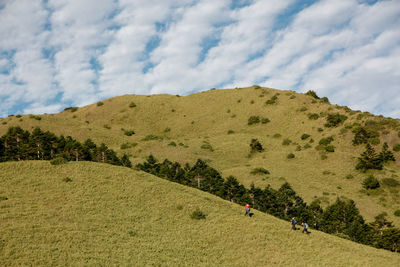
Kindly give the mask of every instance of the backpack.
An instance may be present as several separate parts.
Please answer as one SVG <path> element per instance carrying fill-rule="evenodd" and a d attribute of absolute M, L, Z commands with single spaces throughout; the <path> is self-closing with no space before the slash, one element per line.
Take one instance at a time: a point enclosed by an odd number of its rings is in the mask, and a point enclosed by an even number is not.
<path fill-rule="evenodd" d="M 295 220 L 293 220 L 293 224 L 297 224 L 297 221 Z"/>
<path fill-rule="evenodd" d="M 304 225 L 305 229 L 308 229 L 308 224 L 306 222 Z"/>

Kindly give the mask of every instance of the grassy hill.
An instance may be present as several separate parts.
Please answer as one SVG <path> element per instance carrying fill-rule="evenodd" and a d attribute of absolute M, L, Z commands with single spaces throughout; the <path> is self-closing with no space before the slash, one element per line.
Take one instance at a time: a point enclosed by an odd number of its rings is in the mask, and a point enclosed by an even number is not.
<path fill-rule="evenodd" d="M 304 266 L 395 266 L 400 260 L 399 254 L 362 245 L 316 231 L 308 235 L 291 231 L 289 223 L 256 211 L 253 218 L 244 217 L 242 207 L 201 191 L 163 180 L 148 174 L 121 167 L 89 162 L 73 162 L 63 165 L 53 166 L 45 161 L 27 161 L 23 162 L 8 162 L 0 164 L 0 266 L 19 265 L 128 265 L 141 266 L 150 265 L 247 266 L 289 265 Z M 192 220 L 189 215 L 198 207 L 207 215 L 206 220 Z"/>
<path fill-rule="evenodd" d="M 385 166 L 384 171 L 370 171 L 366 174 L 354 170 L 359 155 L 364 149 L 364 145 L 353 146 L 352 141 L 353 137 L 352 128 L 354 124 L 367 125 L 378 132 L 380 143 L 375 146 L 376 150 L 380 151 L 383 142 L 387 142 L 390 148 L 400 143 L 399 133 L 400 129 L 399 123 L 395 120 L 373 115 L 330 104 L 307 95 L 267 88 L 250 87 L 227 90 L 212 90 L 187 96 L 157 95 L 148 96 L 128 95 L 113 98 L 78 109 L 69 109 L 60 113 L 36 116 L 24 115 L 0 119 L 0 134 L 4 134 L 9 126 L 19 125 L 27 130 L 37 126 L 58 134 L 70 135 L 82 141 L 90 137 L 97 143 L 103 142 L 118 152 L 131 154 L 132 163 L 138 163 L 151 153 L 161 160 L 165 158 L 182 163 L 192 163 L 198 158 L 204 159 L 225 176 L 233 175 L 241 182 L 247 186 L 253 183 L 258 186 L 270 184 L 276 188 L 286 181 L 292 185 L 296 192 L 309 202 L 317 198 L 321 200 L 323 205 L 331 203 L 339 196 L 354 199 L 362 214 L 367 220 L 371 220 L 381 212 L 387 212 L 389 218 L 399 227 L 400 218 L 393 215 L 394 211 L 400 208 L 399 187 L 392 187 L 384 185 L 378 190 L 363 190 L 361 183 L 371 173 L 381 181 L 385 178 L 391 178 L 400 182 L 400 152 L 395 152 L 396 162 Z M 327 115 L 337 113 L 347 116 L 347 120 L 337 127 L 329 128 L 325 126 Z M 264 152 L 249 156 L 249 145 L 252 138 L 257 138 L 265 148 Z M 321 139 L 333 136 L 332 144 L 335 148 L 335 152 L 325 152 L 318 144 Z M 268 117 L 269 122 L 248 125 L 248 121 L 251 116 L 259 116 L 261 120 Z M 250 175 L 251 170 L 262 167 L 270 171 L 270 175 Z M 289 153 L 293 153 L 296 158 L 290 159 L 286 158 Z M 306 140 L 300 139 L 303 134 L 311 135 Z M 125 135 L 132 130 L 136 133 L 130 136 Z"/>

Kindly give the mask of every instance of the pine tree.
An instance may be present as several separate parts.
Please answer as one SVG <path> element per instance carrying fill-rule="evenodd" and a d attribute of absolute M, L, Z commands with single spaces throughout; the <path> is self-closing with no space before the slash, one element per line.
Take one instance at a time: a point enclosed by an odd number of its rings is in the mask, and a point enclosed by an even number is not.
<path fill-rule="evenodd" d="M 132 167 L 132 164 L 129 158 L 126 154 L 124 154 L 121 159 L 121 162 L 123 166 L 130 168 Z"/>
<path fill-rule="evenodd" d="M 383 145 L 382 150 L 379 154 L 379 156 L 380 160 L 384 163 L 390 161 L 395 161 L 395 158 L 392 152 L 393 151 L 390 151 L 387 143 L 385 142 Z"/>
<path fill-rule="evenodd" d="M 380 158 L 376 153 L 372 146 L 368 143 L 366 146 L 366 151 L 364 151 L 358 159 L 358 162 L 356 166 L 356 169 L 364 171 L 364 172 L 369 169 L 376 169 L 380 170 L 383 168 L 381 159 Z"/>

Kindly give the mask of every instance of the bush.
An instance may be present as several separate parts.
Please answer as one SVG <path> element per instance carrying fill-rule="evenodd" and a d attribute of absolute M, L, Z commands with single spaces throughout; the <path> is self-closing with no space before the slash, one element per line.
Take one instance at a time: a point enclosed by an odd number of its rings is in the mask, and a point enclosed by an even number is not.
<path fill-rule="evenodd" d="M 194 210 L 190 216 L 191 219 L 193 219 L 197 220 L 206 219 L 206 214 L 204 214 L 198 207 L 195 211 Z"/>
<path fill-rule="evenodd" d="M 305 134 L 305 133 L 301 136 L 301 140 L 304 140 L 310 137 L 310 135 L 309 134 Z"/>
<path fill-rule="evenodd" d="M 260 142 L 256 139 L 252 139 L 250 145 L 250 152 L 262 152 L 264 150 Z"/>
<path fill-rule="evenodd" d="M 98 103 L 97 101 L 97 106 L 103 106 L 105 104 L 101 101 L 99 101 Z"/>
<path fill-rule="evenodd" d="M 282 135 L 278 133 L 275 134 L 271 137 L 275 138 L 279 138 L 283 136 Z"/>
<path fill-rule="evenodd" d="M 380 187 L 379 181 L 372 175 L 369 176 L 365 179 L 364 180 L 362 184 L 365 189 L 376 189 Z"/>
<path fill-rule="evenodd" d="M 126 149 L 131 148 L 137 146 L 137 143 L 132 143 L 126 142 L 128 143 L 123 143 L 120 148 L 122 149 Z"/>
<path fill-rule="evenodd" d="M 172 130 L 168 127 L 167 126 L 164 130 L 164 133 L 170 132 Z"/>
<path fill-rule="evenodd" d="M 321 102 L 325 103 L 330 104 L 329 99 L 326 97 L 322 97 L 321 100 Z"/>
<path fill-rule="evenodd" d="M 111 129 L 111 126 L 110 126 L 106 124 L 102 126 L 107 129 Z"/>
<path fill-rule="evenodd" d="M 397 152 L 400 151 L 400 144 L 395 144 L 393 147 L 393 151 Z"/>
<path fill-rule="evenodd" d="M 72 179 L 68 177 L 66 177 L 62 179 L 62 181 L 67 182 L 72 182 Z"/>
<path fill-rule="evenodd" d="M 303 106 L 304 107 L 302 107 L 298 110 L 301 112 L 303 112 L 308 110 L 308 108 Z"/>
<path fill-rule="evenodd" d="M 124 134 L 127 136 L 131 136 L 135 134 L 136 133 L 132 130 L 124 130 Z"/>
<path fill-rule="evenodd" d="M 201 145 L 201 149 L 210 150 L 212 153 L 214 151 L 213 147 L 207 142 L 205 142 Z"/>
<path fill-rule="evenodd" d="M 295 156 L 293 153 L 289 153 L 287 156 L 288 159 L 292 159 L 296 157 Z"/>
<path fill-rule="evenodd" d="M 49 162 L 53 165 L 59 165 L 67 163 L 67 160 L 65 158 L 61 157 L 57 157 L 53 159 Z"/>
<path fill-rule="evenodd" d="M 270 174 L 270 173 L 267 169 L 260 167 L 259 168 L 255 168 L 252 170 L 251 170 L 250 174 L 254 175 L 263 174 Z"/>
<path fill-rule="evenodd" d="M 142 141 L 146 141 L 157 140 L 162 140 L 162 138 L 151 134 L 149 135 L 148 135 L 142 139 Z"/>
<path fill-rule="evenodd" d="M 270 122 L 271 121 L 267 118 L 262 118 L 261 121 L 262 124 L 265 124 Z"/>
<path fill-rule="evenodd" d="M 320 99 L 319 98 L 315 91 L 311 90 L 308 91 L 304 94 L 307 95 L 308 95 L 316 99 Z"/>
<path fill-rule="evenodd" d="M 78 109 L 78 107 L 68 107 L 64 109 L 64 111 L 68 111 L 69 110 L 72 114 L 72 112 L 76 112 Z"/>
<path fill-rule="evenodd" d="M 4 201 L 9 199 L 8 198 L 4 196 L 0 196 L 0 201 Z"/>
<path fill-rule="evenodd" d="M 168 146 L 172 146 L 176 147 L 178 145 L 173 141 L 171 141 L 168 145 Z"/>
<path fill-rule="evenodd" d="M 309 119 L 312 120 L 317 120 L 319 118 L 319 114 L 315 113 L 309 113 L 308 116 Z"/>
<path fill-rule="evenodd" d="M 133 102 L 132 101 L 129 105 L 130 108 L 132 108 L 136 107 L 136 104 Z"/>
<path fill-rule="evenodd" d="M 382 179 L 382 184 L 383 184 L 389 187 L 396 187 L 400 185 L 400 183 L 396 180 L 392 178 L 386 178 Z"/>
<path fill-rule="evenodd" d="M 255 124 L 260 123 L 260 117 L 258 116 L 252 116 L 250 117 L 249 117 L 248 121 L 248 125 L 252 125 Z"/>
<path fill-rule="evenodd" d="M 351 174 L 347 174 L 349 175 L 346 175 L 346 179 L 352 179 L 355 177 Z"/>
<path fill-rule="evenodd" d="M 399 209 L 395 211 L 394 210 L 394 215 L 398 217 L 400 217 L 400 210 Z"/>
<path fill-rule="evenodd" d="M 270 99 L 265 102 L 266 105 L 271 105 L 276 103 L 277 98 L 278 99 L 277 95 L 279 94 L 275 94 L 275 95 L 270 98 Z"/>
<path fill-rule="evenodd" d="M 335 151 L 334 146 L 330 145 L 329 145 L 325 147 L 325 151 L 328 152 L 334 152 Z"/>
<path fill-rule="evenodd" d="M 327 119 L 326 118 L 327 122 L 324 125 L 324 126 L 329 128 L 336 127 L 340 124 L 344 122 L 347 118 L 347 116 L 337 113 L 333 114 L 328 114 Z"/>
<path fill-rule="evenodd" d="M 282 145 L 285 145 L 286 146 L 291 144 L 293 142 L 289 139 L 287 138 L 282 141 Z"/>
<path fill-rule="evenodd" d="M 319 144 L 325 146 L 329 145 L 334 139 L 333 140 L 333 136 L 328 136 L 330 137 L 322 138 L 319 142 Z"/>
<path fill-rule="evenodd" d="M 235 132 L 232 130 L 228 130 L 227 134 L 233 134 Z"/>

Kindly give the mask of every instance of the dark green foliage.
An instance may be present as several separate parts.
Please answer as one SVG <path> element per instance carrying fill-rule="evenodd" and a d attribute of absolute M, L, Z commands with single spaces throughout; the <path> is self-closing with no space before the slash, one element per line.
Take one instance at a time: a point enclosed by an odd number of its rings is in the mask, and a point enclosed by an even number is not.
<path fill-rule="evenodd" d="M 322 138 L 319 142 L 319 144 L 325 146 L 329 145 L 334 139 L 333 136 L 328 136 L 330 137 Z"/>
<path fill-rule="evenodd" d="M 306 107 L 302 107 L 298 110 L 301 112 L 307 111 L 309 109 Z"/>
<path fill-rule="evenodd" d="M 393 154 L 388 148 L 388 144 L 385 142 L 383 145 L 382 150 L 379 154 L 379 156 L 380 160 L 384 163 L 390 161 L 395 161 L 395 158 Z"/>
<path fill-rule="evenodd" d="M 382 180 L 382 184 L 389 187 L 396 187 L 400 185 L 400 183 L 396 180 L 393 178 L 383 178 Z"/>
<path fill-rule="evenodd" d="M 132 108 L 136 107 L 136 104 L 133 102 L 132 101 L 129 105 L 130 108 Z"/>
<path fill-rule="evenodd" d="M 296 157 L 295 156 L 293 153 L 289 153 L 287 156 L 288 159 L 292 159 Z"/>
<path fill-rule="evenodd" d="M 328 152 L 334 152 L 335 150 L 334 146 L 330 145 L 326 146 L 325 147 L 325 151 Z"/>
<path fill-rule="evenodd" d="M 282 135 L 278 133 L 275 134 L 271 137 L 276 138 L 280 138 Z"/>
<path fill-rule="evenodd" d="M 193 219 L 197 220 L 206 219 L 206 215 L 198 208 L 196 208 L 196 210 L 192 212 L 190 216 L 192 220 Z"/>
<path fill-rule="evenodd" d="M 168 146 L 172 146 L 176 147 L 178 145 L 173 141 L 171 141 L 168 145 Z"/>
<path fill-rule="evenodd" d="M 393 147 L 393 151 L 397 152 L 400 151 L 400 144 L 395 144 Z"/>
<path fill-rule="evenodd" d="M 76 112 L 78 109 L 78 107 L 68 107 L 63 110 L 65 111 L 70 111 L 72 114 L 72 112 Z"/>
<path fill-rule="evenodd" d="M 309 113 L 308 116 L 309 119 L 312 120 L 317 120 L 319 118 L 319 114 L 315 113 Z"/>
<path fill-rule="evenodd" d="M 320 99 L 319 98 L 315 91 L 311 90 L 308 91 L 304 94 L 307 95 L 308 95 L 316 99 Z"/>
<path fill-rule="evenodd" d="M 250 145 L 250 151 L 251 153 L 258 152 L 262 152 L 264 150 L 261 143 L 257 140 L 259 139 L 252 139 Z"/>
<path fill-rule="evenodd" d="M 261 123 L 264 124 L 268 123 L 271 121 L 267 118 L 261 118 Z"/>
<path fill-rule="evenodd" d="M 364 179 L 362 184 L 365 189 L 376 189 L 380 187 L 379 181 L 372 175 L 370 175 L 365 179 Z"/>
<path fill-rule="evenodd" d="M 131 136 L 135 134 L 134 130 L 124 130 L 124 134 L 127 136 Z"/>
<path fill-rule="evenodd" d="M 124 154 L 121 158 L 121 162 L 122 166 L 124 166 L 130 168 L 132 167 L 132 164 L 127 154 Z"/>
<path fill-rule="evenodd" d="M 214 151 L 213 147 L 208 142 L 204 141 L 203 142 L 203 143 L 200 148 L 206 150 L 210 150 L 212 152 Z"/>
<path fill-rule="evenodd" d="M 253 116 L 249 117 L 248 121 L 248 125 L 251 125 L 260 123 L 260 117 L 258 116 Z"/>
<path fill-rule="evenodd" d="M 286 138 L 282 141 L 282 145 L 283 145 L 287 146 L 291 144 L 292 142 L 290 139 Z"/>
<path fill-rule="evenodd" d="M 127 149 L 137 146 L 137 143 L 132 143 L 126 142 L 128 143 L 123 143 L 120 148 L 123 149 Z"/>
<path fill-rule="evenodd" d="M 67 160 L 65 158 L 61 157 L 58 157 L 53 159 L 49 162 L 53 165 L 59 165 L 67 163 Z"/>
<path fill-rule="evenodd" d="M 301 136 L 301 140 L 304 140 L 310 137 L 310 135 L 309 134 L 305 134 L 305 133 Z"/>
<path fill-rule="evenodd" d="M 29 117 L 36 120 L 40 121 L 42 119 L 41 116 L 35 115 L 30 115 Z"/>
<path fill-rule="evenodd" d="M 232 130 L 228 130 L 227 134 L 233 134 L 235 132 Z"/>
<path fill-rule="evenodd" d="M 270 173 L 267 169 L 260 167 L 258 168 L 253 168 L 255 169 L 251 170 L 250 174 L 254 175 L 263 174 L 261 175 L 270 174 Z"/>
<path fill-rule="evenodd" d="M 352 132 L 354 133 L 353 144 L 354 145 L 364 144 L 369 143 L 374 144 L 379 143 L 379 132 L 373 129 L 366 127 L 359 126 L 355 126 L 354 128 L 353 126 Z M 377 139 L 378 141 L 378 142 L 376 141 Z"/>
<path fill-rule="evenodd" d="M 0 196 L 0 201 L 4 201 L 9 199 L 8 198 L 4 196 Z"/>
<path fill-rule="evenodd" d="M 347 119 L 347 116 L 337 113 L 333 114 L 328 114 L 326 121 L 327 122 L 323 125 L 326 127 L 336 127 L 342 123 Z"/>
<path fill-rule="evenodd" d="M 102 126 L 106 129 L 112 129 L 110 128 L 112 127 L 107 124 L 106 124 Z"/>
<path fill-rule="evenodd" d="M 278 96 L 277 98 L 278 94 L 274 94 L 276 95 L 273 95 L 270 99 L 265 102 L 266 105 L 271 105 L 276 104 L 276 102 L 278 98 Z"/>
<path fill-rule="evenodd" d="M 395 216 L 400 217 L 400 209 L 397 209 L 394 213 Z"/>
<path fill-rule="evenodd" d="M 164 133 L 170 132 L 172 130 L 168 127 L 167 126 L 164 130 Z"/>
<path fill-rule="evenodd" d="M 97 101 L 97 106 L 103 106 L 105 104 L 101 101 L 99 101 L 98 103 Z"/>
<path fill-rule="evenodd" d="M 369 169 L 375 169 L 380 170 L 383 168 L 381 159 L 380 158 L 375 152 L 373 148 L 370 144 L 366 144 L 366 151 L 364 151 L 358 159 L 358 162 L 355 169 L 365 171 Z"/>
<path fill-rule="evenodd" d="M 23 116 L 19 114 L 15 116 L 17 117 L 15 118 L 21 118 Z"/>
<path fill-rule="evenodd" d="M 62 181 L 67 183 L 72 182 L 72 179 L 70 177 L 66 177 L 62 179 Z"/>
<path fill-rule="evenodd" d="M 329 99 L 326 97 L 322 97 L 321 100 L 321 102 L 325 103 L 330 104 Z"/>

